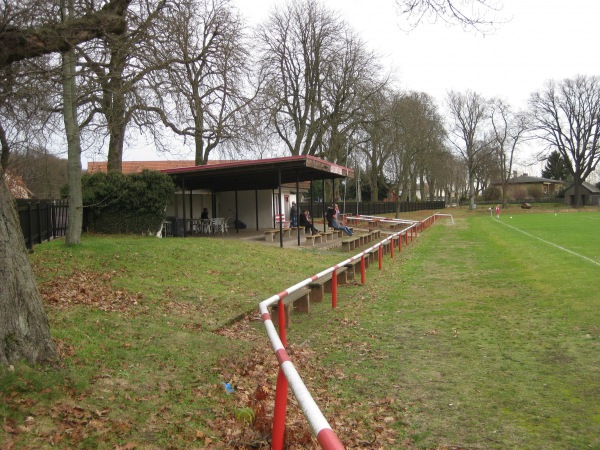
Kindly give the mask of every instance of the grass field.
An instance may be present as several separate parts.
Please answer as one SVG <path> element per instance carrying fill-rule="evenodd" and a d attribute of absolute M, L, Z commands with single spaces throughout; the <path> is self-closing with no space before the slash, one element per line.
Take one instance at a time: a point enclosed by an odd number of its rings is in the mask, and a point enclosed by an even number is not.
<path fill-rule="evenodd" d="M 294 316 L 288 335 L 289 351 L 305 382 L 347 448 L 600 448 L 600 299 L 598 293 L 600 269 L 600 212 L 507 211 L 497 220 L 484 213 L 455 212 L 455 225 L 442 219 L 394 259 L 386 256 L 382 272 L 371 266 L 364 286 L 354 284 L 340 288 L 335 312 L 326 302 L 314 306 L 310 316 Z M 244 242 L 200 240 L 86 237 L 81 248 L 67 249 L 59 242 L 39 246 L 33 258 L 42 291 L 46 293 L 52 330 L 65 356 L 61 367 L 42 370 L 19 364 L 13 372 L 1 367 L 0 440 L 8 448 L 257 448 L 267 444 L 266 429 L 258 420 L 268 418 L 276 370 L 261 322 L 252 318 L 224 331 L 221 326 L 267 297 L 348 256 L 334 251 L 277 249 Z M 299 418 L 291 412 L 290 425 L 296 448 L 311 447 Z M 220 387 L 223 381 L 231 382 L 236 392 L 229 395 Z M 263 389 L 268 400 L 262 403 L 257 387 Z M 76 287 L 69 287 L 74 272 L 78 275 Z M 63 302 L 51 300 L 58 291 Z"/>
<path fill-rule="evenodd" d="M 549 214 L 505 214 L 499 221 L 484 215 L 457 220 L 456 226 L 435 226 L 398 265 L 392 264 L 369 287 L 376 302 L 340 303 L 347 323 L 354 324 L 337 332 L 334 346 L 323 334 L 310 334 L 312 343 L 328 349 L 324 357 L 333 366 L 345 367 L 344 383 L 333 383 L 330 390 L 343 390 L 343 397 L 357 396 L 361 404 L 382 395 L 399 398 L 404 409 L 395 423 L 400 434 L 409 438 L 412 445 L 428 448 L 444 445 L 472 448 L 597 448 L 600 444 L 600 300 L 598 292 L 600 269 L 600 233 L 596 232 L 600 217 L 598 213 Z"/>

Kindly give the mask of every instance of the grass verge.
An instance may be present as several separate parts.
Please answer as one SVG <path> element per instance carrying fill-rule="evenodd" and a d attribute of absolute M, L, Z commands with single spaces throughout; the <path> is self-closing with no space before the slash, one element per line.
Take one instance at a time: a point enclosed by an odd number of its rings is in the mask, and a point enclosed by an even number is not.
<path fill-rule="evenodd" d="M 314 306 L 310 316 L 294 315 L 288 335 L 289 353 L 330 423 L 348 448 L 442 448 L 446 447 L 523 448 L 598 448 L 600 419 L 600 312 L 597 296 L 598 267 L 577 254 L 598 262 L 599 237 L 589 232 L 600 216 L 596 213 L 558 214 L 514 211 L 497 221 L 483 211 L 472 213 L 454 211 L 456 225 L 441 221 L 395 258 L 386 257 L 382 271 L 371 265 L 365 287 L 354 283 L 339 289 L 338 309 L 332 311 L 327 301 Z M 63 355 L 62 365 L 52 368 L 27 367 L 0 368 L 0 442 L 7 448 L 267 448 L 277 365 L 255 310 L 259 301 L 347 257 L 334 251 L 280 249 L 230 240 L 85 236 L 83 246 L 67 248 L 59 241 L 37 247 L 32 258 L 48 310 L 53 335 Z M 291 397 L 288 436 L 292 448 L 316 447 Z M 232 318 L 250 311 L 247 319 L 223 328 Z M 221 383 L 229 382 L 235 390 L 229 395 Z M 568 253 L 547 242 L 558 242 Z"/>

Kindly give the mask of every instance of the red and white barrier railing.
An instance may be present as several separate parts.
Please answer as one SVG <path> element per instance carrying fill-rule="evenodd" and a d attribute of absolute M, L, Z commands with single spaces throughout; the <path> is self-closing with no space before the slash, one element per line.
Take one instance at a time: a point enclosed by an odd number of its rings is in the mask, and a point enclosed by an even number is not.
<path fill-rule="evenodd" d="M 329 424 L 303 382 L 285 349 L 287 342 L 285 316 L 283 301 L 290 294 L 327 275 L 332 274 L 332 307 L 336 308 L 337 298 L 337 269 L 361 259 L 361 283 L 365 284 L 365 256 L 377 249 L 378 253 L 379 269 L 382 270 L 383 258 L 383 247 L 390 242 L 390 256 L 394 257 L 394 243 L 397 238 L 399 251 L 402 251 L 402 240 L 408 245 L 409 233 L 411 241 L 421 232 L 435 222 L 438 216 L 445 216 L 437 213 L 420 222 L 415 222 L 403 229 L 392 234 L 373 246 L 288 288 L 281 292 L 266 299 L 259 304 L 260 313 L 271 345 L 279 363 L 279 370 L 275 398 L 275 410 L 273 424 L 271 448 L 275 450 L 283 450 L 288 389 L 290 387 L 311 428 L 313 433 L 322 449 L 329 450 L 339 450 L 345 448 Z M 269 312 L 269 307 L 279 302 L 278 313 L 278 334 Z"/>

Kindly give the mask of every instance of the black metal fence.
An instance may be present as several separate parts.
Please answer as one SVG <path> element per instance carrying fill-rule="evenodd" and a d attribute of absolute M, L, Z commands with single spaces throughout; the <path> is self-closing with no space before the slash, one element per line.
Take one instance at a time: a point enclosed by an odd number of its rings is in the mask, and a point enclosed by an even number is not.
<path fill-rule="evenodd" d="M 65 235 L 67 228 L 68 200 L 25 200 L 19 199 L 17 202 L 17 208 L 21 227 L 27 248 L 31 249 L 35 245 Z"/>
<path fill-rule="evenodd" d="M 404 202 L 358 202 L 340 202 L 337 203 L 341 213 L 352 214 L 370 215 L 393 214 L 400 208 L 400 212 L 412 212 L 422 210 L 428 210 L 445 209 L 445 201 Z M 325 217 L 325 210 L 332 204 L 328 203 L 318 203 L 314 202 L 312 206 L 312 217 Z M 306 210 L 310 210 L 310 203 L 301 202 L 298 206 L 300 211 Z"/>

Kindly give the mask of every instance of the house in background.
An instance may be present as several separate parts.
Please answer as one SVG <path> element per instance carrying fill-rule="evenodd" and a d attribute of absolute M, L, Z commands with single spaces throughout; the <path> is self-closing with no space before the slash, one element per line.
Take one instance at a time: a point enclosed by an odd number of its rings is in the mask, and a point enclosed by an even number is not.
<path fill-rule="evenodd" d="M 15 199 L 33 199 L 35 196 L 27 187 L 25 183 L 21 177 L 13 174 L 7 171 L 4 175 L 4 179 L 9 191 Z"/>
<path fill-rule="evenodd" d="M 524 174 L 517 176 L 515 172 L 513 176 L 508 182 L 507 191 L 507 197 L 511 199 L 522 200 L 526 198 L 536 197 L 538 194 L 544 197 L 556 197 L 564 185 L 563 181 L 531 176 Z M 498 187 L 501 191 L 503 186 L 501 182 L 495 182 L 491 185 Z"/>
<path fill-rule="evenodd" d="M 587 182 L 583 182 L 580 190 L 580 194 L 582 199 L 582 205 L 587 206 L 600 206 L 600 189 L 592 184 Z M 572 185 L 565 190 L 565 194 L 564 198 L 565 204 L 570 205 L 574 205 L 576 204 L 574 192 L 574 186 Z"/>

